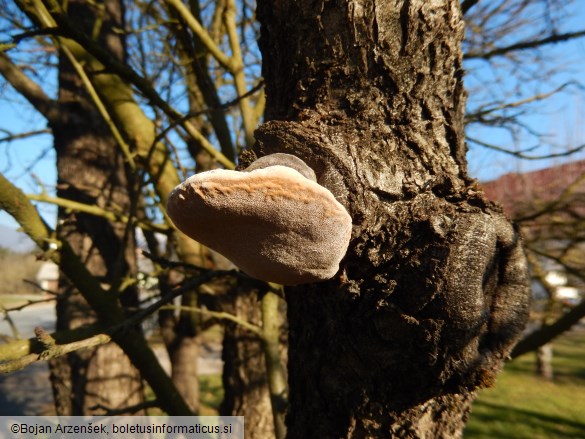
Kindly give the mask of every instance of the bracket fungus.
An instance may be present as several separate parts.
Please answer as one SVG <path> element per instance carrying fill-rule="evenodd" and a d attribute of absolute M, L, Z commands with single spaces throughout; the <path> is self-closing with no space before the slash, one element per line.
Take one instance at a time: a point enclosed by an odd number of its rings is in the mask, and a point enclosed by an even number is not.
<path fill-rule="evenodd" d="M 259 159 L 243 171 L 237 171 L 218 169 L 194 175 L 175 188 L 170 194 L 167 205 L 169 215 L 179 230 L 192 238 L 227 257 L 243 271 L 253 277 L 263 280 L 288 285 L 294 285 L 325 280 L 334 276 L 347 249 L 350 240 L 352 224 L 350 215 L 329 190 L 317 183 L 314 171 L 299 158 L 286 154 L 272 154 Z"/>

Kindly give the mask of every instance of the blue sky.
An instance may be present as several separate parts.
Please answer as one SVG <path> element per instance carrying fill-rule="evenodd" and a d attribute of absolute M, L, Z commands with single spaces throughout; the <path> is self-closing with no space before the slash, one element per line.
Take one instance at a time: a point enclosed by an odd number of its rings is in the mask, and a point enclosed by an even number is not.
<path fill-rule="evenodd" d="M 508 131 L 501 129 L 488 129 L 472 125 L 467 127 L 467 136 L 479 138 L 483 141 L 516 150 L 539 146 L 528 155 L 557 154 L 585 143 L 585 72 L 585 37 L 558 44 L 545 45 L 535 53 L 547 61 L 541 64 L 507 64 L 506 58 L 493 58 L 494 64 L 507 67 L 507 69 L 492 68 L 487 62 L 479 60 L 467 61 L 465 67 L 469 73 L 465 76 L 466 86 L 470 91 L 467 108 L 473 108 L 479 102 L 504 94 L 509 95 L 510 100 L 519 100 L 528 96 L 547 93 L 565 84 L 570 84 L 559 93 L 538 104 L 532 105 L 521 117 L 540 138 L 524 130 Z M 524 172 L 554 165 L 569 160 L 585 159 L 585 151 L 567 157 L 542 160 L 519 160 L 512 156 L 474 145 L 470 142 L 470 150 L 468 156 L 470 174 L 482 181 L 490 180 L 508 172 Z M 585 8 L 580 0 L 566 6 L 567 18 L 559 22 L 558 33 L 581 31 L 585 26 Z M 550 80 L 532 80 L 552 68 L 559 70 Z M 496 41 L 497 46 L 515 43 L 519 37 L 517 35 L 513 41 Z M 529 26 L 523 31 L 533 31 Z M 518 59 L 522 60 L 521 53 Z"/>
<path fill-rule="evenodd" d="M 538 150 L 534 153 L 560 152 L 565 148 L 585 144 L 585 91 L 569 87 L 565 93 L 559 94 L 542 105 L 533 113 L 524 116 L 526 121 L 546 137 L 552 147 Z M 51 135 L 40 135 L 29 139 L 10 142 L 0 142 L 0 171 L 26 192 L 40 192 L 39 181 L 51 192 L 55 184 L 56 175 Z M 470 175 L 482 181 L 490 180 L 509 172 L 523 172 L 553 165 L 568 160 L 585 159 L 585 151 L 565 159 L 539 160 L 535 161 L 519 160 L 511 156 L 472 145 L 468 155 Z M 15 133 L 46 128 L 45 120 L 27 106 L 21 98 L 0 80 L 0 129 Z M 554 56 L 568 71 L 554 80 L 558 84 L 543 84 L 542 91 L 550 90 L 561 82 L 585 78 L 585 38 L 554 46 L 550 46 L 545 50 L 554 50 Z M 533 145 L 535 140 L 521 134 L 514 135 L 502 130 L 469 127 L 468 134 L 492 143 L 522 149 Z M 491 69 L 483 61 L 476 61 L 465 67 L 473 69 L 473 73 L 466 76 L 466 84 L 470 89 L 495 78 L 497 71 Z M 580 8 L 567 28 L 580 29 L 585 21 L 585 9 Z M 55 209 L 50 206 L 39 206 L 40 211 L 50 223 L 54 223 Z M 16 227 L 16 223 L 4 212 L 0 211 L 0 224 Z M 483 97 L 479 93 L 468 97 L 469 106 Z M 479 89 L 484 94 L 496 93 L 500 90 Z M 46 78 L 47 83 L 54 82 L 55 78 Z M 29 170 L 28 168 L 35 160 L 39 160 Z M 0 131 L 0 138 L 6 135 Z M 504 78 L 503 87 L 507 84 Z"/>

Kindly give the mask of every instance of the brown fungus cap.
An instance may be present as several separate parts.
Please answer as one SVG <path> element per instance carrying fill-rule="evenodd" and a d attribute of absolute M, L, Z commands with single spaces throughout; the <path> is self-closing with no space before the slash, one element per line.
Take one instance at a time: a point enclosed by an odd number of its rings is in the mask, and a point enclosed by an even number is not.
<path fill-rule="evenodd" d="M 225 170 L 213 170 L 192 176 L 171 192 L 167 205 L 169 215 L 177 227 L 185 234 L 225 256 L 249 275 L 262 280 L 292 285 L 326 280 L 334 276 L 347 249 L 351 233 L 351 217 L 330 191 L 288 166 L 272 165 L 245 172 Z"/>

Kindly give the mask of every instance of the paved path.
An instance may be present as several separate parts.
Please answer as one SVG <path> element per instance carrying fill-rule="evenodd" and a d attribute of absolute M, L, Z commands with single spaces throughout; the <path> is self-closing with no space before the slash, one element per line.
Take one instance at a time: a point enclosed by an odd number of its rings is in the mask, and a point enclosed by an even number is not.
<path fill-rule="evenodd" d="M 11 374 L 0 376 L 0 415 L 50 415 L 54 414 L 54 409 L 49 378 L 48 364 L 45 362 L 40 362 L 31 365 L 25 369 Z"/>

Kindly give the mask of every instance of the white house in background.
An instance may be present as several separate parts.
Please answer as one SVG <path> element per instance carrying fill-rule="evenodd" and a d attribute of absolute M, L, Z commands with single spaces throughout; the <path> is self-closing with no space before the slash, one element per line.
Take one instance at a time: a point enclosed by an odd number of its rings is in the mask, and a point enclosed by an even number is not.
<path fill-rule="evenodd" d="M 52 291 L 56 292 L 58 287 L 59 271 L 58 265 L 53 262 L 49 261 L 45 261 L 40 267 L 36 275 L 36 280 L 40 287 L 44 290 Z"/>
<path fill-rule="evenodd" d="M 567 275 L 565 272 L 558 270 L 553 270 L 546 273 L 545 280 L 553 287 L 554 287 L 556 299 L 567 305 L 576 305 L 580 300 L 580 290 L 575 287 L 567 285 L 568 279 Z"/>

